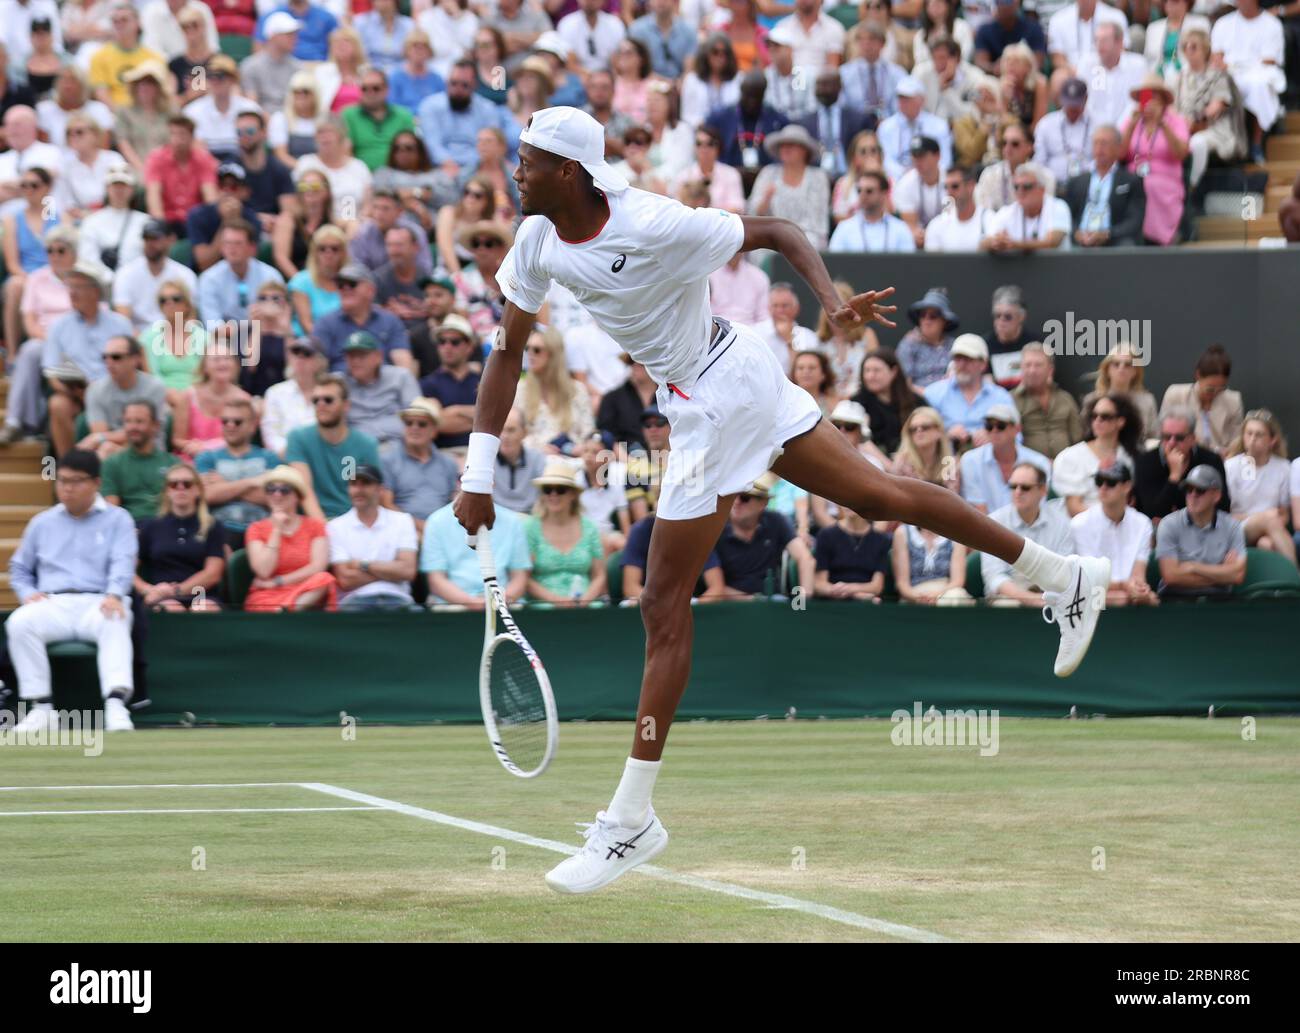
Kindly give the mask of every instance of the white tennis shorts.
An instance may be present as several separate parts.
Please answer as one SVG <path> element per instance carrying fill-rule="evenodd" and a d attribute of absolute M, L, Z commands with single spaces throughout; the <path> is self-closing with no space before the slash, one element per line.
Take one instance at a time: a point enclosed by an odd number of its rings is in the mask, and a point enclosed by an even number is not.
<path fill-rule="evenodd" d="M 814 427 L 822 415 L 815 398 L 789 380 L 768 345 L 751 328 L 733 323 L 729 333 L 701 359 L 700 368 L 691 382 L 658 387 L 657 404 L 670 423 L 670 449 L 655 515 L 660 519 L 683 520 L 716 513 L 718 497 L 747 490 L 782 455 L 784 443 Z"/>

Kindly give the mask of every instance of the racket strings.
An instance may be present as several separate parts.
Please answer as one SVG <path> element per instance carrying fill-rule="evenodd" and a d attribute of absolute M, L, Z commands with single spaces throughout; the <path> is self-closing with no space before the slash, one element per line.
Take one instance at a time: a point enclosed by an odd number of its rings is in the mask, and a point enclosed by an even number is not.
<path fill-rule="evenodd" d="M 529 772 L 540 766 L 546 754 L 548 741 L 547 714 L 540 682 L 530 661 L 518 644 L 512 641 L 501 641 L 492 654 L 489 681 L 491 702 L 501 746 L 519 768 Z"/>

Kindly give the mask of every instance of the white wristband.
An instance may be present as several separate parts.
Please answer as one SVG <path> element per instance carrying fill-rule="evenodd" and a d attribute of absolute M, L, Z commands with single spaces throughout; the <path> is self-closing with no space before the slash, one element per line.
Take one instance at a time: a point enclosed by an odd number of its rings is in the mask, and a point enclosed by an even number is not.
<path fill-rule="evenodd" d="M 494 480 L 495 464 L 500 442 L 497 436 L 481 432 L 472 432 L 469 439 L 465 468 L 461 480 L 461 489 L 466 492 L 480 494 L 491 494 Z"/>

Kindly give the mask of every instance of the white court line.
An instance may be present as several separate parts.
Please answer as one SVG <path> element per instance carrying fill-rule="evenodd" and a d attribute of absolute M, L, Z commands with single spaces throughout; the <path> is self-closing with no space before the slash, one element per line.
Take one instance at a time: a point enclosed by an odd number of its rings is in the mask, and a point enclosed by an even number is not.
<path fill-rule="evenodd" d="M 947 942 L 947 938 L 927 931 L 842 910 L 834 907 L 783 895 L 646 865 L 635 868 L 635 872 L 680 885 L 762 903 L 770 907 L 796 911 L 839 923 L 914 942 Z M 304 788 L 449 826 L 568 855 L 578 853 L 578 847 L 450 815 L 322 783 L 298 783 Z"/>
<path fill-rule="evenodd" d="M 290 813 L 356 811 L 379 811 L 387 809 L 379 806 L 340 806 L 336 807 L 325 806 L 319 807 L 218 808 L 132 809 L 26 811 L 0 811 L 0 817 L 24 816 L 104 815 L 183 814 L 207 814 L 230 813 L 244 814 L 259 813 Z"/>
<path fill-rule="evenodd" d="M 247 782 L 249 783 L 169 784 L 123 784 L 20 786 L 0 786 L 0 791 L 74 790 L 126 789 L 217 788 L 287 787 L 302 787 L 304 783 L 294 782 Z"/>

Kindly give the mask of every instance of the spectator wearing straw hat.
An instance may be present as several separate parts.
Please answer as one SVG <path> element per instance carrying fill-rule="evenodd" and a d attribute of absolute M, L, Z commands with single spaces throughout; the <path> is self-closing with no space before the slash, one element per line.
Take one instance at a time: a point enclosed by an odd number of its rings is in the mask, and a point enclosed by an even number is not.
<path fill-rule="evenodd" d="M 479 357 L 477 343 L 469 323 L 464 317 L 454 313 L 447 316 L 433 333 L 440 363 L 439 367 L 419 381 L 422 396 L 436 399 L 443 406 L 439 429 L 439 448 L 462 450 L 467 446 L 474 419 L 480 373 L 470 364 Z"/>
<path fill-rule="evenodd" d="M 767 506 L 776 476 L 770 471 L 757 480 L 749 491 L 738 493 L 733 500 L 730 517 L 715 547 L 727 587 L 727 596 L 733 598 L 752 598 L 758 595 L 772 595 L 780 585 L 781 571 L 787 551 L 797 562 L 799 573 L 799 586 L 806 596 L 812 593 L 815 579 L 815 564 L 811 550 L 796 534 L 789 520 Z"/>
<path fill-rule="evenodd" d="M 271 512 L 270 517 L 253 523 L 246 532 L 246 549 L 254 578 L 244 604 L 245 611 L 270 612 L 336 608 L 337 581 L 329 571 L 329 540 L 325 522 L 320 518 L 302 514 L 301 510 L 313 496 L 311 486 L 296 468 L 283 465 L 265 473 L 262 486 Z"/>
<path fill-rule="evenodd" d="M 375 438 L 382 446 L 403 437 L 403 428 L 398 414 L 419 395 L 419 388 L 415 378 L 408 369 L 384 363 L 382 350 L 378 340 L 365 330 L 350 335 L 344 345 L 345 371 L 342 375 L 348 386 L 350 403 L 348 415 L 349 426 Z"/>
<path fill-rule="evenodd" d="M 339 606 L 340 611 L 413 609 L 412 582 L 417 574 L 418 536 L 413 518 L 407 513 L 380 506 L 385 489 L 382 469 L 368 464 L 359 464 L 347 486 L 353 509 L 327 523 L 330 568 L 340 587 Z"/>
<path fill-rule="evenodd" d="M 951 349 L 953 376 L 932 383 L 923 391 L 927 404 L 940 413 L 948 435 L 958 449 L 986 444 L 990 437 L 984 425 L 986 415 L 993 406 L 1002 406 L 1014 412 L 1015 404 L 1009 392 L 984 377 L 988 367 L 987 345 L 978 334 L 969 333 L 958 336 Z"/>
<path fill-rule="evenodd" d="M 1157 74 L 1151 72 L 1129 92 L 1137 106 L 1120 127 L 1119 134 L 1124 140 L 1123 148 L 1129 169 L 1141 180 L 1146 203 L 1141 233 L 1147 242 L 1165 247 L 1175 242 L 1183 216 L 1185 199 L 1184 162 L 1189 153 L 1190 132 L 1187 123 L 1174 106 L 1174 93 Z"/>
<path fill-rule="evenodd" d="M 455 460 L 435 447 L 442 409 L 436 399 L 419 397 L 409 402 L 399 413 L 403 429 L 401 441 L 394 441 L 381 451 L 384 475 L 383 504 L 410 514 L 415 519 L 417 532 L 422 534 L 428 516 L 451 501 L 456 491 L 459 479 L 459 469 Z"/>
<path fill-rule="evenodd" d="M 1079 555 L 1108 557 L 1111 562 L 1111 581 L 1107 591 L 1107 606 L 1156 605 L 1160 599 L 1151 589 L 1146 576 L 1146 568 L 1153 541 L 1153 531 L 1151 519 L 1127 504 L 1133 484 L 1133 474 L 1130 465 L 1120 461 L 1099 469 L 1093 477 L 1099 494 L 1099 501 L 1071 519 L 1071 528 L 1076 549 Z"/>
<path fill-rule="evenodd" d="M 996 404 L 989 407 L 984 415 L 984 430 L 988 440 L 983 444 L 969 450 L 961 456 L 961 494 L 968 502 L 986 514 L 1007 505 L 1012 501 L 1008 483 L 1016 467 L 1025 463 L 1035 465 L 1050 477 L 1051 461 L 1045 455 L 1028 448 L 1019 442 L 1020 416 L 1014 405 Z"/>
<path fill-rule="evenodd" d="M 606 594 L 606 573 L 600 533 L 594 522 L 582 513 L 581 501 L 582 485 L 573 461 L 554 455 L 548 459 L 542 474 L 532 480 L 539 493 L 532 515 L 525 522 L 525 532 L 533 565 L 528 584 L 530 599 L 562 606 L 580 606 L 590 604 Z"/>
<path fill-rule="evenodd" d="M 815 249 L 824 250 L 827 243 L 827 214 L 830 202 L 830 183 L 825 173 L 819 166 L 821 147 L 802 124 L 792 123 L 764 139 L 764 147 L 779 163 L 766 166 L 759 171 L 750 195 L 749 206 L 751 215 L 782 217 L 793 222 L 802 230 Z"/>
<path fill-rule="evenodd" d="M 897 346 L 897 356 L 910 387 L 915 391 L 920 392 L 945 376 L 948 369 L 953 341 L 952 334 L 961 324 L 948 299 L 947 293 L 941 288 L 935 287 L 927 290 L 923 297 L 908 307 L 908 315 L 915 328 L 906 333 Z"/>

